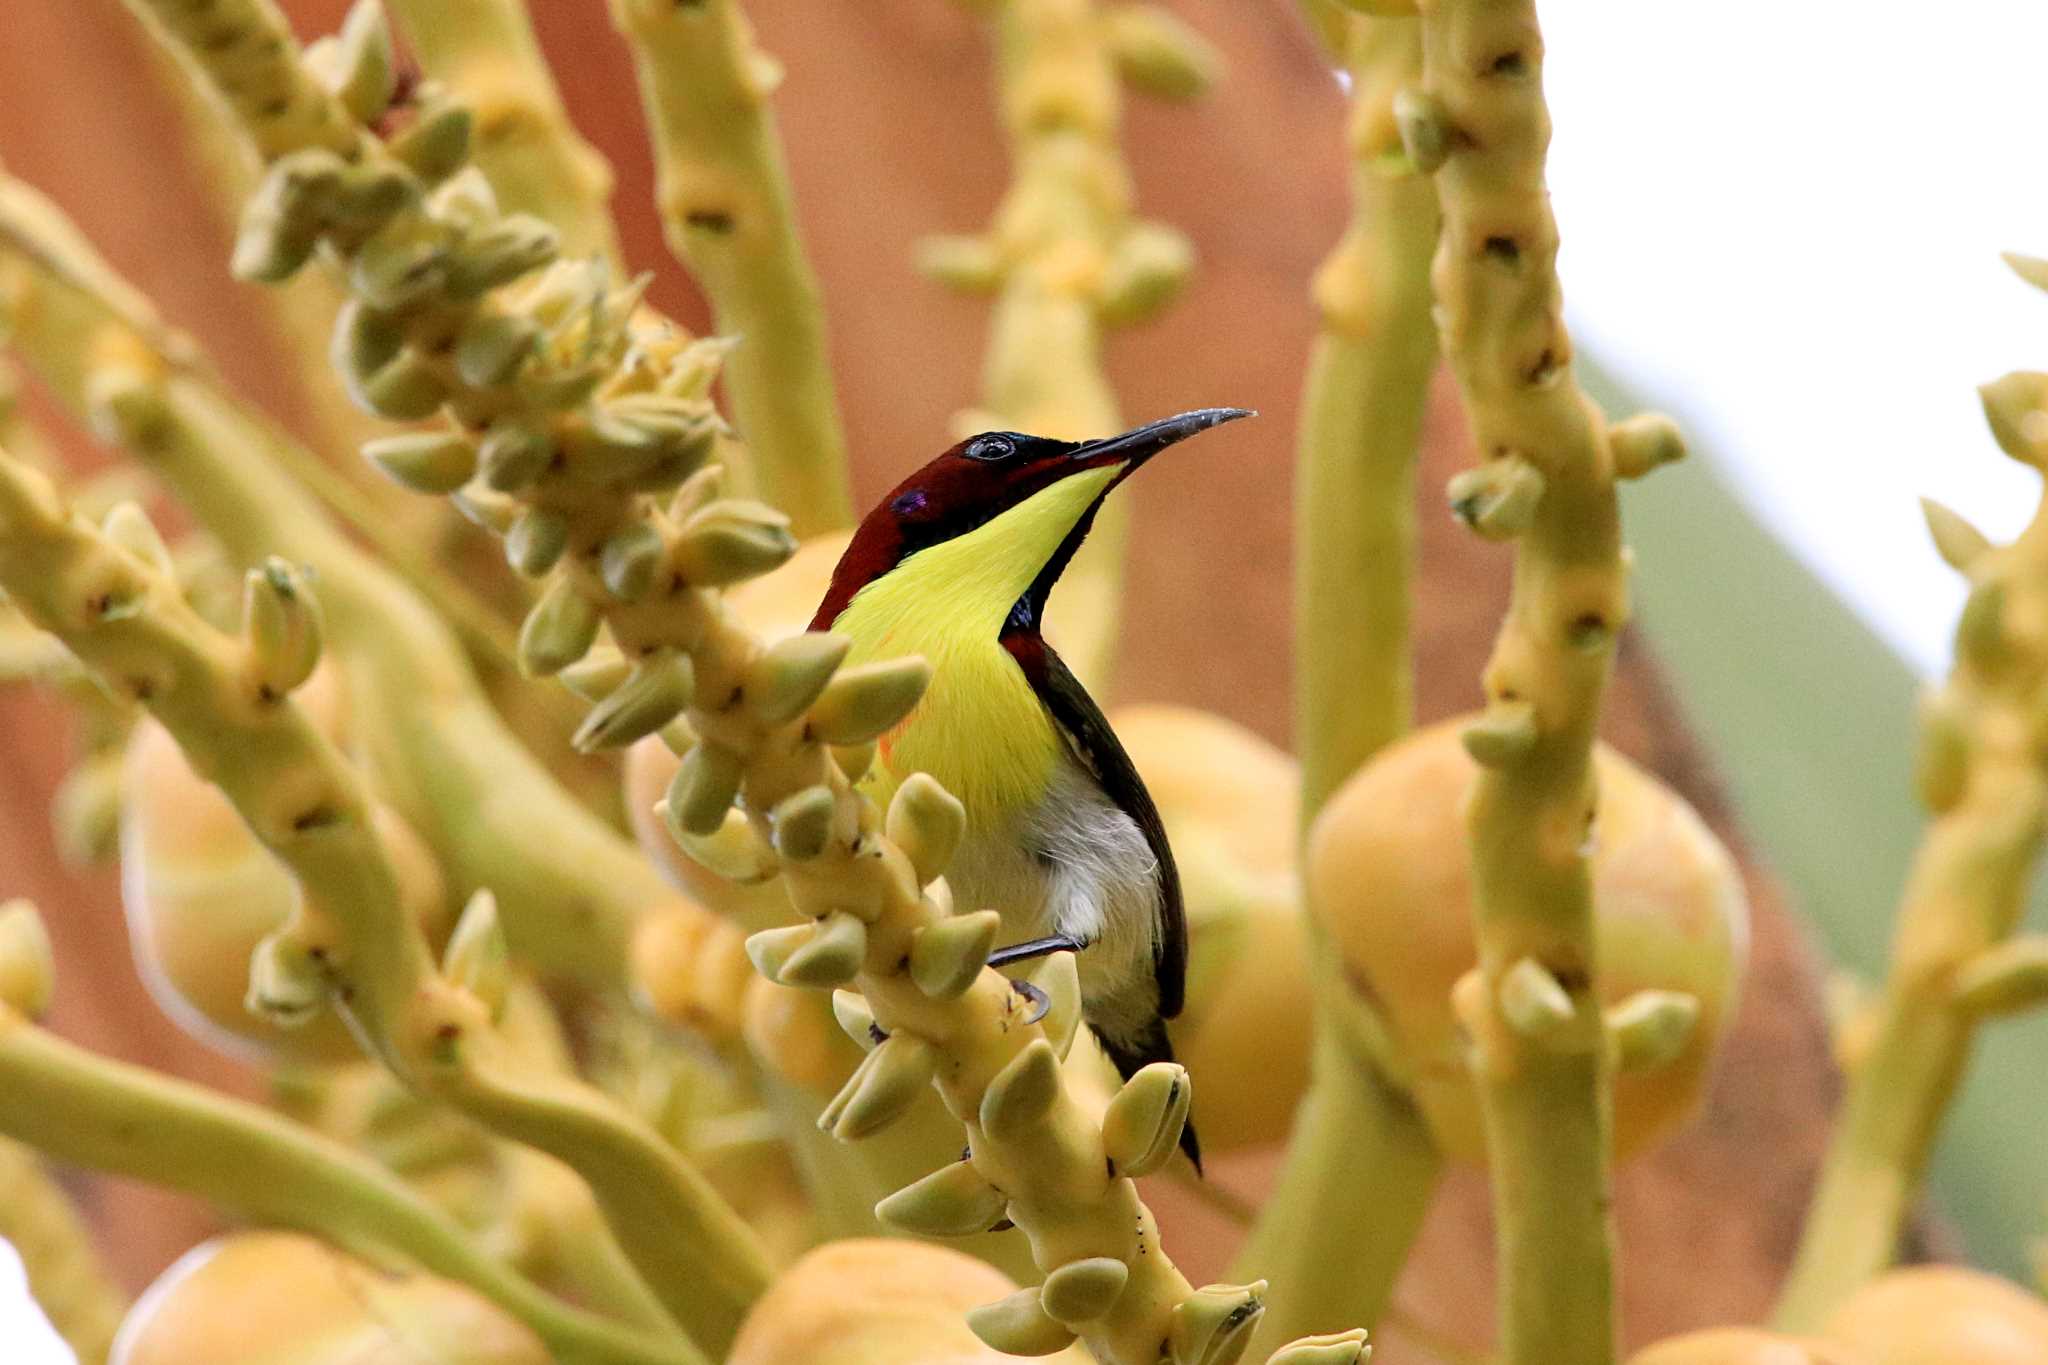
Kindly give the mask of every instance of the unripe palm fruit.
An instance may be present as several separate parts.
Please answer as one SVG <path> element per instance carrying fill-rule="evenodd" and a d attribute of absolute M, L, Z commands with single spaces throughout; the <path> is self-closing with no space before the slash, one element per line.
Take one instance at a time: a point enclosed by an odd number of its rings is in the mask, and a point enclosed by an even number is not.
<path fill-rule="evenodd" d="M 282 925 L 300 902 L 296 881 L 256 839 L 224 795 L 192 769 L 176 742 L 155 720 L 144 718 L 130 738 L 122 775 L 121 826 L 122 892 L 137 969 L 161 1008 L 192 1035 L 231 1055 L 268 1063 L 312 1063 L 353 1059 L 362 1052 L 331 1010 L 302 1027 L 284 1028 L 246 1007 L 251 957 L 265 936 Z M 395 812 L 379 804 L 372 814 L 376 831 L 397 872 L 403 902 L 438 941 L 447 909 L 441 873 L 425 845 Z M 331 669 L 322 667 L 295 698 L 331 738 L 340 728 L 342 707 Z"/>
<path fill-rule="evenodd" d="M 1459 737 L 1468 717 L 1422 731 L 1381 752 L 1334 795 L 1310 831 L 1306 885 L 1311 910 L 1325 929 L 1364 1005 L 1376 1011 L 1394 1052 L 1388 1070 L 1410 1087 L 1442 1152 L 1457 1159 L 1483 1160 L 1485 1148 L 1478 1108 L 1451 999 L 1453 985 L 1477 964 L 1464 802 L 1478 769 Z M 1658 1067 L 1622 1072 L 1615 1080 L 1614 1151 L 1619 1160 L 1644 1150 L 1686 1120 L 1700 1100 L 1716 1046 L 1733 1012 L 1748 945 L 1747 909 L 1738 867 L 1690 806 L 1663 784 L 1603 745 L 1593 757 L 1599 793 L 1591 839 L 1600 1000 L 1610 1009 L 1637 992 L 1656 989 L 1696 997 L 1699 1017 L 1673 1058 Z"/>
<path fill-rule="evenodd" d="M 2048 1360 L 2048 1303 L 1995 1275 L 1957 1266 L 1927 1265 L 1892 1271 L 1863 1286 L 1839 1307 L 1824 1326 L 1823 1335 L 1852 1349 L 1859 1365 L 2033 1365 Z"/>
<path fill-rule="evenodd" d="M 657 735 L 639 741 L 628 750 L 624 770 L 625 802 L 639 844 L 674 883 L 697 901 L 735 920 L 750 931 L 790 922 L 791 914 L 786 893 L 777 881 L 744 887 L 714 875 L 683 852 L 655 812 L 655 804 L 664 798 L 680 761 Z M 805 542 L 787 562 L 766 575 L 740 583 L 726 593 L 727 605 L 768 643 L 804 632 L 828 588 L 833 570 L 848 544 L 848 533 L 834 533 Z"/>
<path fill-rule="evenodd" d="M 1001 1365 L 1020 1359 L 985 1346 L 966 1325 L 966 1310 L 1013 1294 L 1017 1287 L 1003 1273 L 962 1252 L 906 1239 L 857 1239 L 829 1243 L 809 1253 L 784 1272 L 752 1308 L 727 1359 L 727 1365 Z M 1083 1359 L 1077 1346 L 1044 1359 L 1076 1365 Z"/>
<path fill-rule="evenodd" d="M 363 1362 L 463 1361 L 467 1365 L 547 1365 L 550 1354 L 531 1330 L 470 1289 L 420 1273 L 372 1266 L 314 1239 L 293 1232 L 249 1231 L 214 1239 L 188 1252 L 148 1289 L 123 1321 L 109 1365 L 359 1365 Z"/>
<path fill-rule="evenodd" d="M 1284 1139 L 1307 1084 L 1313 1025 L 1296 863 L 1299 769 L 1293 758 L 1234 722 L 1193 708 L 1149 704 L 1118 708 L 1110 718 L 1161 813 L 1180 873 L 1190 936 L 1186 1007 L 1170 1029 L 1177 1055 L 1194 1079 L 1193 1118 L 1207 1152 L 1218 1153 Z"/>
<path fill-rule="evenodd" d="M 1790 1337 L 1751 1327 L 1705 1329 L 1659 1342 L 1630 1357 L 1628 1365 L 1866 1365 L 1862 1357 L 1837 1344 L 1805 1338 Z"/>

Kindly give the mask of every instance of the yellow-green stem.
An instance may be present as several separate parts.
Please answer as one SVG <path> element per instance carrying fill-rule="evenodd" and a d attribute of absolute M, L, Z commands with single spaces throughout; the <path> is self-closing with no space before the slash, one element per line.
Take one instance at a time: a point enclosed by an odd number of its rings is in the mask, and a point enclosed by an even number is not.
<path fill-rule="evenodd" d="M 602 155 L 580 136 L 570 120 L 521 0 L 385 0 L 426 74 L 445 85 L 471 110 L 474 120 L 473 155 L 506 210 L 534 214 L 557 227 L 567 256 L 600 256 L 618 268 L 621 258 L 609 205 L 614 176 Z"/>
<path fill-rule="evenodd" d="M 247 641 L 222 634 L 196 616 L 164 572 L 71 516 L 49 481 L 0 456 L 0 583 L 28 617 L 57 636 L 108 683 L 147 705 L 199 769 L 217 783 L 258 837 L 298 880 L 304 900 L 273 946 L 301 980 L 311 976 L 370 1051 L 410 1084 L 497 1129 L 557 1156 L 585 1177 L 625 1250 L 667 1307 L 705 1349 L 722 1353 L 772 1272 L 759 1242 L 695 1169 L 651 1130 L 586 1084 L 546 1073 L 520 1058 L 493 1025 L 486 1001 L 437 971 L 420 930 L 401 904 L 394 872 L 369 822 L 370 796 L 360 775 L 271 682 L 263 633 L 252 629 Z M 306 590 L 300 581 L 277 582 L 274 569 L 266 579 L 289 602 Z"/>
<path fill-rule="evenodd" d="M 1919 1191 L 1941 1120 L 1967 1065 L 1979 1021 L 1996 1009 L 1972 1010 L 1957 994 L 1973 982 L 1981 985 L 2019 922 L 2048 832 L 2048 761 L 2043 760 L 2041 699 L 2048 694 L 2048 653 L 2024 626 L 2048 599 L 2048 502 L 2009 546 L 1984 546 L 1964 568 L 1974 587 L 1957 631 L 1956 665 L 1944 688 L 1931 695 L 1922 715 L 1920 791 L 1935 812 L 1903 889 L 1890 971 L 1865 1043 L 1851 1048 L 1849 1086 L 1775 1319 L 1788 1330 L 1816 1331 L 1848 1295 L 1894 1263 L 1905 1219 Z"/>
<path fill-rule="evenodd" d="M 534 1329 L 563 1360 L 597 1365 L 704 1365 L 705 1357 L 687 1343 L 636 1332 L 559 1303 L 469 1243 L 457 1225 L 367 1158 L 264 1110 L 155 1073 L 92 1055 L 0 1010 L 0 1131 L 65 1161 L 179 1189 L 260 1222 L 303 1229 L 351 1250 L 400 1255 L 434 1273 L 473 1287 Z"/>
<path fill-rule="evenodd" d="M 612 0 L 613 19 L 632 47 L 655 154 L 661 216 L 670 250 L 686 264 L 709 298 L 719 332 L 739 340 L 725 367 L 725 387 L 737 427 L 752 452 L 751 468 L 758 495 L 790 516 L 794 534 L 803 538 L 846 527 L 853 519 L 846 451 L 834 392 L 821 295 L 800 240 L 792 191 L 769 98 L 780 79 L 779 67 L 757 48 L 736 0 L 678 5 L 669 0 Z"/>
<path fill-rule="evenodd" d="M 0 1140 L 0 1235 L 20 1256 L 31 1296 L 82 1365 L 103 1365 L 128 1302 L 94 1248 L 91 1234 L 71 1202 L 35 1152 L 15 1142 Z"/>
<path fill-rule="evenodd" d="M 1420 78 L 1420 32 L 1416 20 L 1351 17 L 1345 62 L 1352 75 L 1353 221 L 1314 282 L 1322 327 L 1310 361 L 1298 441 L 1296 511 L 1296 749 L 1302 763 L 1304 829 L 1331 792 L 1379 748 L 1405 732 L 1412 722 L 1414 679 L 1409 625 L 1415 556 L 1414 484 L 1417 450 L 1437 349 L 1428 272 L 1438 221 L 1434 186 L 1407 166 L 1392 119 L 1393 97 Z"/>
<path fill-rule="evenodd" d="M 1403 137 L 1410 153 L 1434 162 L 1443 224 L 1432 274 L 1440 329 L 1484 463 L 1454 485 L 1453 506 L 1477 531 L 1517 542 L 1510 604 L 1483 679 L 1488 711 L 1465 735 L 1480 768 L 1466 805 L 1480 965 L 1454 992 L 1469 1037 L 1489 1149 L 1498 1254 L 1502 1356 L 1507 1365 L 1606 1365 L 1617 1357 L 1609 1165 L 1613 1067 L 1599 1004 L 1588 839 L 1596 802 L 1590 752 L 1627 598 L 1612 453 L 1601 414 L 1574 381 L 1555 268 L 1557 235 L 1542 177 L 1550 129 L 1540 81 L 1543 50 L 1532 0 L 1423 0 L 1423 92 Z M 1554 1007 L 1539 1018 L 1515 1007 L 1511 979 L 1540 982 Z"/>
<path fill-rule="evenodd" d="M 1302 764 L 1302 829 L 1347 776 L 1411 726 L 1414 685 L 1409 623 L 1415 557 L 1414 484 L 1418 441 L 1437 352 L 1428 271 L 1438 220 L 1434 187 L 1406 163 L 1390 111 L 1396 94 L 1420 80 L 1421 44 L 1415 20 L 1344 15 L 1332 24 L 1341 59 L 1352 77 L 1353 218 L 1313 283 L 1321 326 L 1308 373 L 1297 449 L 1296 740 Z M 1319 962 L 1318 1039 L 1310 1092 L 1301 1108 L 1276 1188 L 1240 1258 L 1239 1269 L 1273 1279 L 1272 1307 L 1260 1338 L 1270 1344 L 1326 1326 L 1380 1322 L 1435 1187 L 1441 1160 L 1417 1112 L 1395 1084 L 1343 1040 L 1334 958 L 1324 934 L 1311 925 L 1309 948 Z"/>

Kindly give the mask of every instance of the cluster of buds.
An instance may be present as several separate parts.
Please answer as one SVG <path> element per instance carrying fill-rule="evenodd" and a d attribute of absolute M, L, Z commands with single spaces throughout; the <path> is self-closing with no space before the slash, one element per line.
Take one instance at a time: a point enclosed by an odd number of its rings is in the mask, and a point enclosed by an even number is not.
<path fill-rule="evenodd" d="M 640 306 L 645 280 L 618 283 L 601 262 L 561 259 L 554 229 L 532 216 L 501 211 L 485 177 L 468 163 L 470 116 L 428 84 L 412 96 L 418 107 L 395 111 L 389 37 L 378 5 L 359 5 L 331 47 L 307 53 L 307 62 L 363 127 L 353 148 L 301 147 L 274 159 L 243 217 L 233 265 L 244 278 L 282 280 L 319 252 L 344 270 L 350 299 L 337 322 L 334 356 L 353 397 L 372 413 L 409 422 L 446 412 L 449 424 L 374 440 L 363 452 L 384 474 L 417 491 L 450 495 L 466 515 L 503 536 L 508 560 L 521 575 L 547 580 L 520 633 L 519 662 L 532 675 L 555 675 L 587 656 L 608 619 L 617 645 L 638 664 L 577 738 L 585 748 L 613 747 L 662 727 L 691 700 L 687 661 L 674 652 L 697 643 L 709 613 L 663 602 L 765 571 L 794 550 L 784 517 L 759 503 L 719 496 L 714 451 L 727 432 L 708 395 L 727 346 L 718 340 L 691 340 Z M 367 127 L 404 113 L 411 123 L 385 143 Z"/>
<path fill-rule="evenodd" d="M 1135 4 L 1102 9 L 1077 4 L 1028 19 L 1004 17 L 1023 37 L 1005 46 L 1004 116 L 1018 145 L 1018 176 L 988 232 L 978 236 L 936 236 L 919 245 L 920 271 L 953 289 L 976 295 L 1022 288 L 1086 299 L 1103 325 L 1131 325 L 1153 317 L 1177 296 L 1193 268 L 1194 254 L 1189 240 L 1174 228 L 1133 218 L 1129 181 L 1116 145 L 1117 79 L 1155 97 L 1187 101 L 1204 93 L 1219 75 L 1220 57 L 1204 39 L 1162 8 Z"/>

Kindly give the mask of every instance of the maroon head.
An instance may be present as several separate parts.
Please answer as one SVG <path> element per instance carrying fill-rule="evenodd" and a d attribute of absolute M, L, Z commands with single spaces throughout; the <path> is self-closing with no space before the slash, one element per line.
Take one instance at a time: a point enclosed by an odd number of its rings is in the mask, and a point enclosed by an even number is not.
<path fill-rule="evenodd" d="M 1141 426 L 1120 435 L 1088 442 L 1071 442 L 1007 431 L 980 433 L 951 447 L 893 488 L 861 523 L 836 568 L 831 585 L 812 622 L 812 630 L 827 630 L 861 589 L 919 551 L 974 530 L 1060 480 L 1086 470 L 1121 463 L 1122 471 L 1105 486 L 1018 607 L 1034 621 L 1047 593 L 1086 534 L 1103 498 L 1154 454 L 1214 426 L 1254 414 L 1238 407 L 1193 410 Z"/>

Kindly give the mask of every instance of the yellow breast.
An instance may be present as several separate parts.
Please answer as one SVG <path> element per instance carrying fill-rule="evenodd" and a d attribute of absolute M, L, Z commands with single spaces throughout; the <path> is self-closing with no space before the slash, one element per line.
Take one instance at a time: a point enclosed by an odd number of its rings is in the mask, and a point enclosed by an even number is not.
<path fill-rule="evenodd" d="M 921 653 L 933 666 L 933 681 L 918 708 L 882 742 L 871 794 L 884 803 L 902 779 L 918 771 L 929 773 L 966 805 L 971 831 L 991 834 L 1042 800 L 1063 755 L 1063 742 L 1017 664 L 998 640 L 1009 612 L 1116 471 L 1107 467 L 1068 477 L 973 531 L 923 550 L 861 589 L 831 628 L 853 639 L 850 664 Z"/>

